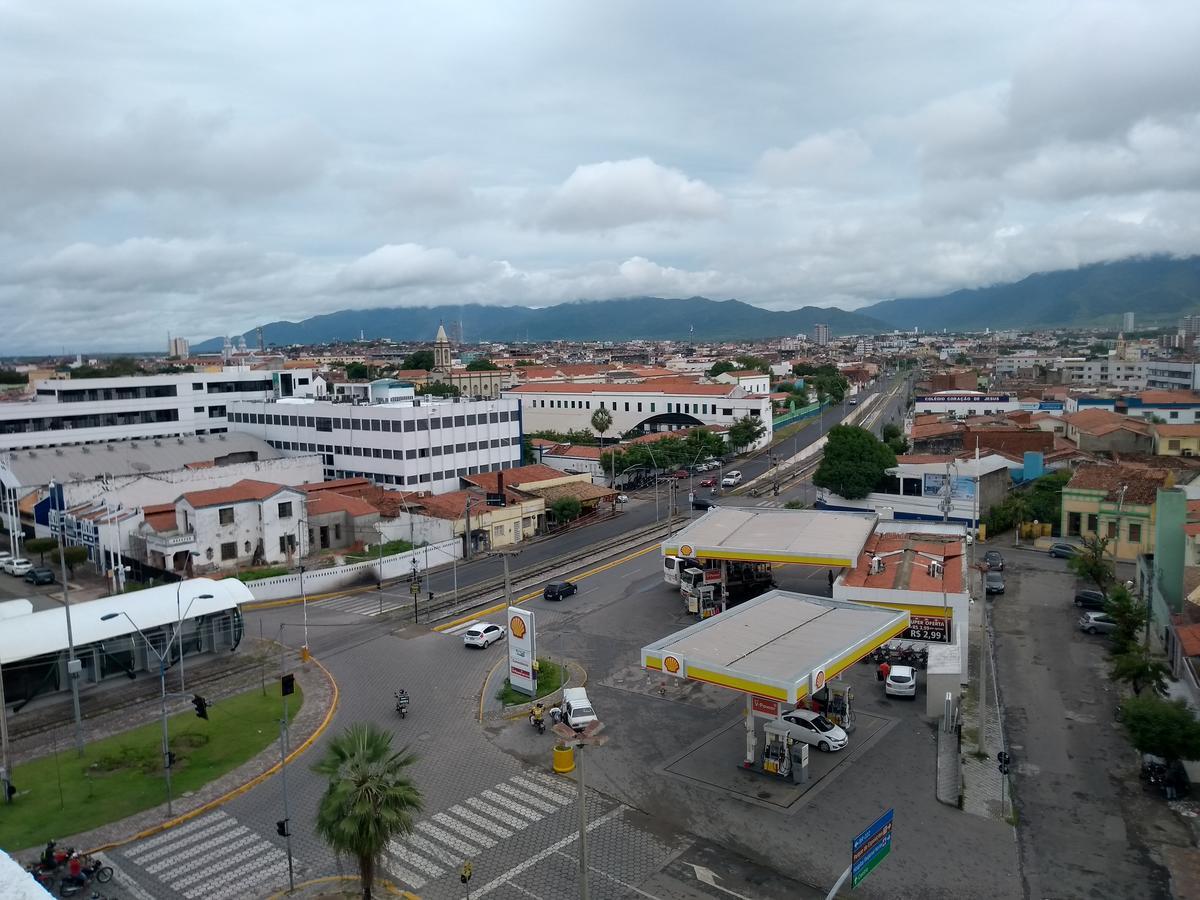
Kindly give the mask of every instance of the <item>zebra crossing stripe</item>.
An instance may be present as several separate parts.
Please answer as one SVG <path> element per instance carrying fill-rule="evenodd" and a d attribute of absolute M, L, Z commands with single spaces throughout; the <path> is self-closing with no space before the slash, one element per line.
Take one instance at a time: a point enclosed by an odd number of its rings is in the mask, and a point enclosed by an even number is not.
<path fill-rule="evenodd" d="M 148 853 L 127 854 L 130 859 L 147 870 L 152 871 L 147 864 L 160 857 L 175 853 L 181 848 L 205 839 L 220 832 L 239 828 L 237 822 L 223 815 L 219 820 L 198 831 L 186 836 L 175 842 L 154 848 Z"/>
<path fill-rule="evenodd" d="M 436 859 L 452 867 L 456 867 L 462 861 L 462 857 L 451 853 L 417 834 L 409 834 L 404 839 L 409 846 L 418 849 L 423 853 Z"/>
<path fill-rule="evenodd" d="M 190 848 L 185 852 L 173 854 L 151 866 L 144 866 L 146 871 L 152 874 L 171 869 L 173 881 L 198 865 L 214 858 L 213 850 L 218 847 L 216 858 L 229 854 L 239 847 L 245 846 L 261 839 L 245 828 L 240 826 L 235 829 Z"/>
<path fill-rule="evenodd" d="M 243 866 L 213 882 L 202 883 L 183 893 L 186 898 L 205 898 L 205 900 L 233 900 L 247 896 L 246 888 L 273 878 L 282 877 L 287 870 L 286 858 L 281 858 L 262 866 L 257 860 L 248 866 Z M 228 883 L 235 880 L 235 884 Z"/>
<path fill-rule="evenodd" d="M 460 806 L 455 806 L 448 811 L 471 823 L 487 830 L 503 838 L 511 837 L 513 832 L 492 820 L 477 814 Z"/>
<path fill-rule="evenodd" d="M 466 798 L 466 803 L 472 807 L 518 830 L 528 827 L 529 821 L 511 815 L 503 810 L 475 797 Z"/>
<path fill-rule="evenodd" d="M 554 802 L 561 804 L 569 803 L 572 797 L 564 793 L 546 787 L 536 781 L 524 778 L 519 775 L 510 779 L 511 782 L 518 785 L 528 791 L 534 792 Z"/>
<path fill-rule="evenodd" d="M 479 620 L 471 620 L 444 631 L 443 634 L 460 635 L 471 628 L 479 624 Z"/>
<path fill-rule="evenodd" d="M 176 840 L 179 836 L 211 823 L 215 819 L 226 819 L 230 818 L 223 813 L 218 812 L 213 815 L 196 819 L 179 827 L 136 844 L 134 850 L 124 852 L 122 855 L 135 862 L 143 855 L 144 851 L 171 841 Z"/>
<path fill-rule="evenodd" d="M 432 819 L 441 825 L 454 830 L 466 837 L 476 844 L 484 848 L 490 848 L 496 845 L 496 841 L 483 833 L 463 824 L 446 813 L 439 812 L 433 815 Z"/>
<path fill-rule="evenodd" d="M 397 841 L 391 841 L 387 849 L 388 854 L 406 863 L 414 868 L 431 877 L 437 877 L 445 871 L 440 867 L 406 848 Z"/>
<path fill-rule="evenodd" d="M 394 879 L 407 885 L 414 890 L 420 890 L 427 882 L 426 878 L 401 865 L 392 857 L 388 856 L 383 863 L 383 867 Z"/>
<path fill-rule="evenodd" d="M 482 797 L 496 804 L 500 804 L 521 816 L 526 818 L 533 822 L 539 821 L 543 818 L 542 814 L 521 804 L 510 798 L 500 794 L 492 790 L 485 790 L 480 793 Z"/>
<path fill-rule="evenodd" d="M 244 877 L 284 858 L 284 854 L 265 842 L 256 842 L 254 845 L 247 847 L 231 857 L 221 858 L 219 865 L 220 874 L 211 878 L 211 869 L 202 869 L 181 879 L 171 879 L 171 887 L 184 890 L 201 883 L 206 896 L 216 896 L 217 889 L 231 882 Z"/>
<path fill-rule="evenodd" d="M 559 776 L 553 776 L 537 771 L 529 771 L 524 777 L 535 781 L 559 793 L 567 799 L 575 799 L 578 792 L 577 783 Z"/>
<path fill-rule="evenodd" d="M 471 844 L 435 825 L 428 821 L 422 821 L 417 824 L 416 828 L 467 857 L 473 856 L 479 852 L 479 847 Z"/>
<path fill-rule="evenodd" d="M 495 785 L 495 790 L 510 796 L 516 801 L 526 803 L 537 809 L 547 813 L 557 812 L 560 807 L 554 805 L 541 798 L 533 796 L 517 787 L 504 783 Z"/>

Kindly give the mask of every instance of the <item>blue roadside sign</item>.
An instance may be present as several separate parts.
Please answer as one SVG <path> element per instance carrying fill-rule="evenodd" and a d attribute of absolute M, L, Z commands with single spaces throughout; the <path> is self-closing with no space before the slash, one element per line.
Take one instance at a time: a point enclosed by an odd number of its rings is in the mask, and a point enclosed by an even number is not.
<path fill-rule="evenodd" d="M 891 845 L 894 809 L 889 809 L 852 841 L 852 864 L 851 868 L 852 888 L 857 887 L 876 866 L 889 854 Z"/>

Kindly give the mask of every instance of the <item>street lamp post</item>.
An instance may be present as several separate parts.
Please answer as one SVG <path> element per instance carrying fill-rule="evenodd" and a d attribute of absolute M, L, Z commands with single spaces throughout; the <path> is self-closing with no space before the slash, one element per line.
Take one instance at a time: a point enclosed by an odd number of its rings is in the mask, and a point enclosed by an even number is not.
<path fill-rule="evenodd" d="M 77 753 L 82 757 L 84 752 L 84 744 L 78 682 L 81 664 L 76 658 L 75 654 L 65 553 L 66 549 L 66 521 L 65 496 L 59 493 L 60 486 L 52 480 L 48 485 L 51 495 L 51 503 L 58 506 L 58 520 L 60 571 L 68 644 L 68 678 L 71 685 Z M 58 502 L 59 496 L 63 496 L 63 502 Z"/>
<path fill-rule="evenodd" d="M 169 742 L 166 700 L 167 696 L 166 685 L 166 676 L 167 656 L 175 637 L 174 633 L 166 643 L 166 652 L 160 652 L 153 644 L 128 613 L 123 611 L 113 612 L 101 616 L 101 621 L 108 621 L 123 615 L 141 636 L 147 647 L 159 661 L 160 689 L 160 713 L 162 733 L 162 753 L 167 799 L 167 817 L 173 816 L 173 802 L 171 782 L 171 755 L 169 749 Z M 186 616 L 196 598 L 193 597 L 183 615 Z"/>
<path fill-rule="evenodd" d="M 185 671 L 181 603 L 181 589 L 185 579 L 181 578 L 177 585 L 176 597 L 177 613 L 177 628 L 179 647 L 180 677 L 180 691 L 185 691 Z M 190 557 L 198 557 L 199 553 L 195 551 L 189 551 Z M 205 599 L 213 599 L 211 594 L 199 595 Z"/>

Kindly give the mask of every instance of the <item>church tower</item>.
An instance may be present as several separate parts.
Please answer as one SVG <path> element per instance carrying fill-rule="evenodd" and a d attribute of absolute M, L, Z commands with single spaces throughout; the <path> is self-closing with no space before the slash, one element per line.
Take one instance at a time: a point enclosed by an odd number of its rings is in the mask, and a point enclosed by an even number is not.
<path fill-rule="evenodd" d="M 449 339 L 443 325 L 439 324 L 434 347 L 434 366 L 433 371 L 440 374 L 449 375 L 452 368 L 452 353 Z"/>

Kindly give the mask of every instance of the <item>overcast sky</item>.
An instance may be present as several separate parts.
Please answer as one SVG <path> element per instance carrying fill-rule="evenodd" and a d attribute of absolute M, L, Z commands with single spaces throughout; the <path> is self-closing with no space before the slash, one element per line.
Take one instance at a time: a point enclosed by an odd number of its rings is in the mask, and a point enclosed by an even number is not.
<path fill-rule="evenodd" d="M 630 295 L 736 297 L 771 309 L 816 304 L 854 308 L 884 298 L 934 293 L 1144 252 L 1200 253 L 1200 2 L 879 3 L 452 2 L 0 2 L 0 354 L 165 347 L 168 332 L 198 339 L 339 309 L 472 302 L 533 305 Z"/>

